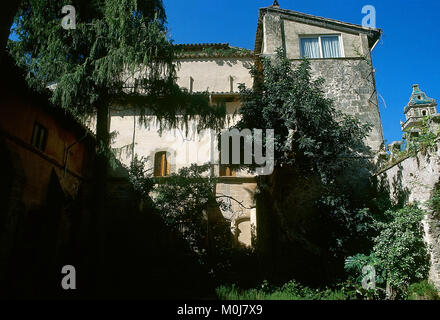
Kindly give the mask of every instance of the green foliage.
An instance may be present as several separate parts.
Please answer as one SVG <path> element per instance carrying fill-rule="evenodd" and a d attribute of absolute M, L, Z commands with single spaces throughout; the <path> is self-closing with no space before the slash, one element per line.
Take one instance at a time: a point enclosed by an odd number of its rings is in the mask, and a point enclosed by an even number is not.
<path fill-rule="evenodd" d="M 413 129 L 415 128 L 419 130 L 417 135 L 412 134 L 408 132 L 404 133 L 403 138 L 403 142 L 401 150 L 393 150 L 393 158 L 389 163 L 385 163 L 384 167 L 389 167 L 394 165 L 398 162 L 403 160 L 409 157 L 415 156 L 421 151 L 424 155 L 428 152 L 432 152 L 437 150 L 438 143 L 440 135 L 440 127 L 434 130 L 434 121 L 439 121 L 427 114 L 422 121 L 414 125 Z"/>
<path fill-rule="evenodd" d="M 416 206 L 407 206 L 400 210 L 394 211 L 387 211 L 385 214 L 385 221 L 376 222 L 380 233 L 374 240 L 375 244 L 373 249 L 374 253 L 380 261 L 380 264 L 386 274 L 387 280 L 391 286 L 401 292 L 405 292 L 410 284 L 425 279 L 429 270 L 429 258 L 427 252 L 427 248 L 423 238 L 423 227 L 421 222 L 424 216 L 425 212 Z"/>
<path fill-rule="evenodd" d="M 8 47 L 18 64 L 27 69 L 27 80 L 32 87 L 38 90 L 46 90 L 47 86 L 56 84 L 51 98 L 55 104 L 67 108 L 81 116 L 94 114 L 101 108 L 103 117 L 97 117 L 97 129 L 97 139 L 107 142 L 105 130 L 109 106 L 115 105 L 135 108 L 140 114 L 140 122 L 148 123 L 149 119 L 148 115 L 154 114 L 162 127 L 187 126 L 188 119 L 198 117 L 201 125 L 212 126 L 220 125 L 225 114 L 224 106 L 217 108 L 209 106 L 207 94 L 190 94 L 177 86 L 174 47 L 168 38 L 165 26 L 166 18 L 162 0 L 95 0 L 91 1 L 79 0 L 23 0 L 16 17 L 14 30 L 20 41 L 10 41 Z M 76 28 L 69 30 L 62 29 L 61 22 L 63 15 L 60 11 L 64 5 L 73 5 L 76 9 Z"/>
<path fill-rule="evenodd" d="M 374 245 L 372 251 L 368 256 L 360 254 L 347 258 L 345 264 L 345 268 L 352 276 L 355 281 L 359 284 L 362 280 L 362 276 L 361 271 L 364 266 L 370 265 L 376 268 L 376 285 L 384 291 L 388 286 L 388 295 L 402 297 L 405 295 L 410 284 L 416 282 L 420 281 L 426 278 L 429 270 L 429 258 L 426 245 L 423 238 L 423 229 L 422 222 L 425 212 L 415 205 L 411 205 L 398 210 L 389 210 L 385 212 L 382 220 L 374 222 L 379 234 L 374 239 Z"/>
<path fill-rule="evenodd" d="M 300 180 L 318 180 L 320 197 L 314 203 L 315 209 L 320 215 L 319 219 L 325 224 L 329 239 L 324 242 L 331 257 L 338 259 L 357 251 L 362 242 L 368 241 L 369 227 L 371 223 L 371 214 L 366 208 L 367 199 L 360 199 L 356 193 L 358 180 L 367 178 L 371 163 L 366 159 L 371 155 L 364 143 L 364 139 L 372 128 L 370 124 L 363 124 L 356 118 L 339 111 L 333 100 L 326 98 L 323 89 L 324 79 L 312 79 L 310 61 L 304 60 L 295 67 L 284 54 L 279 48 L 275 56 L 262 59 L 262 72 L 256 64 L 250 71 L 255 80 L 254 88 L 240 87 L 242 106 L 238 111 L 242 118 L 237 125 L 238 129 L 250 128 L 275 129 L 275 170 L 282 168 L 292 168 Z M 278 186 L 279 189 L 287 189 L 282 186 Z"/>
<path fill-rule="evenodd" d="M 323 214 L 323 218 L 330 232 L 331 242 L 329 247 L 329 251 L 334 258 L 337 258 L 348 253 L 355 252 L 364 246 L 369 244 L 374 233 L 373 222 L 373 218 L 368 208 L 357 208 L 351 203 L 354 199 L 342 194 L 338 194 L 337 191 L 323 195 L 318 203 L 319 208 Z"/>
<path fill-rule="evenodd" d="M 425 280 L 422 281 L 411 285 L 410 285 L 408 289 L 408 299 L 411 300 L 440 300 L 440 296 L 438 291 L 436 289 L 429 281 Z"/>
<path fill-rule="evenodd" d="M 130 165 L 129 170 L 129 179 L 134 189 L 138 194 L 141 198 L 151 200 L 150 196 L 150 192 L 152 191 L 154 186 L 154 182 L 151 178 L 151 170 L 146 170 L 145 165 L 146 159 L 143 157 L 139 158 L 137 154 L 135 154 L 134 158 Z"/>
<path fill-rule="evenodd" d="M 437 183 L 434 188 L 430 199 L 427 204 L 428 204 L 429 208 L 431 209 L 434 216 L 439 217 L 440 215 L 440 184 Z"/>
<path fill-rule="evenodd" d="M 358 255 L 348 257 L 345 261 L 344 267 L 347 272 L 352 275 L 352 280 L 357 283 L 362 283 L 363 278 L 362 269 L 366 266 L 373 266 L 376 270 L 376 284 L 381 284 L 385 283 L 384 275 L 380 271 L 380 260 L 373 254 L 368 255 L 360 254 L 356 254 Z"/>
<path fill-rule="evenodd" d="M 253 55 L 253 51 L 247 49 L 234 47 L 224 48 L 217 48 L 207 47 L 197 51 L 193 50 L 185 51 L 183 45 L 177 45 L 176 53 L 178 57 L 183 57 L 181 58 L 190 57 L 195 57 L 193 56 L 202 57 L 218 57 L 239 56 L 248 57 Z"/>
<path fill-rule="evenodd" d="M 281 287 L 270 287 L 266 280 L 263 282 L 259 289 L 250 289 L 244 290 L 239 288 L 235 285 L 225 286 L 219 286 L 216 290 L 217 295 L 220 300 L 346 300 L 353 299 L 356 297 L 354 292 L 343 286 L 332 290 L 328 288 L 324 289 L 313 289 L 302 285 L 294 280 L 288 282 Z"/>
<path fill-rule="evenodd" d="M 371 129 L 371 124 L 361 124 L 357 118 L 338 112 L 332 100 L 325 97 L 322 88 L 324 82 L 323 78 L 312 80 L 310 63 L 307 59 L 302 61 L 297 68 L 292 68 L 291 61 L 284 56 L 283 51 L 279 49 L 274 57 L 262 59 L 263 71 L 261 77 L 256 65 L 251 70 L 251 75 L 257 80 L 254 88 L 246 88 L 241 84 L 240 89 L 242 106 L 238 111 L 242 117 L 237 127 L 241 129 L 246 128 L 275 129 L 275 158 L 277 166 L 294 164 L 302 168 L 306 171 L 318 174 L 325 184 L 331 184 L 335 178 L 335 174 L 340 172 L 353 157 L 355 149 L 361 155 L 367 152 L 362 141 Z M 262 77 L 264 81 L 257 81 Z"/>
<path fill-rule="evenodd" d="M 232 242 L 232 235 L 230 229 L 230 223 L 225 223 L 216 217 L 216 223 L 211 223 L 213 212 L 218 212 L 219 209 L 227 209 L 228 205 L 215 195 L 216 178 L 209 175 L 211 167 L 209 164 L 199 166 L 194 164 L 189 167 L 181 168 L 178 172 L 166 177 L 154 178 L 152 172 L 145 169 L 146 159 L 135 157 L 129 169 L 129 177 L 135 189 L 142 198 L 157 211 L 167 226 L 180 233 L 190 248 L 199 258 L 199 262 L 208 266 L 216 276 L 221 271 L 230 268 L 232 254 L 237 252 L 231 250 Z"/>
<path fill-rule="evenodd" d="M 418 136 L 413 136 L 409 140 L 408 133 L 404 135 L 407 141 L 407 150 L 406 150 L 408 154 L 414 154 L 420 151 L 424 152 L 433 150 L 436 148 L 440 134 L 440 128 L 434 131 L 432 126 L 433 122 L 433 118 L 428 115 L 423 118 L 423 122 L 416 127 L 420 130 Z"/>
<path fill-rule="evenodd" d="M 88 108 L 104 95 L 122 94 L 125 83 L 124 79 L 138 71 L 141 65 L 153 67 L 153 63 L 158 65 L 151 73 L 150 81 L 159 79 L 159 71 L 167 67 L 172 71 L 172 46 L 166 38 L 163 25 L 165 17 L 161 1 L 114 0 L 98 1 L 54 1 L 24 0 L 15 19 L 16 26 L 14 30 L 18 35 L 20 41 L 9 43 L 10 49 L 19 63 L 29 70 L 28 79 L 35 88 L 40 89 L 55 82 L 54 100 L 64 107 Z M 61 26 L 61 8 L 68 3 L 76 8 L 76 29 L 64 30 Z M 172 72 L 168 72 L 167 76 L 172 77 Z M 124 76 L 124 71 L 129 73 Z"/>
<path fill-rule="evenodd" d="M 184 236 L 194 250 L 202 253 L 206 241 L 207 217 L 209 206 L 214 206 L 217 204 L 214 192 L 215 183 L 214 179 L 207 175 L 201 176 L 209 171 L 209 165 L 200 166 L 192 165 L 190 167 L 180 169 L 178 173 L 165 178 L 167 181 L 156 181 L 160 183 L 154 188 L 153 195 L 154 202 L 167 225 L 177 228 L 181 228 Z"/>

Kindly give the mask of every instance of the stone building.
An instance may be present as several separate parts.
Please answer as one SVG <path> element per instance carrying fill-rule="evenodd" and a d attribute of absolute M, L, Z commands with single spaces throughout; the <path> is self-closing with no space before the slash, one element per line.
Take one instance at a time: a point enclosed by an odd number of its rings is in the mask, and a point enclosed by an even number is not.
<path fill-rule="evenodd" d="M 366 142 L 374 151 L 379 151 L 383 146 L 383 136 L 377 100 L 374 75 L 370 53 L 376 45 L 381 35 L 381 30 L 361 26 L 293 11 L 281 9 L 276 1 L 273 5 L 259 10 L 254 51 L 232 47 L 227 44 L 195 44 L 181 45 L 183 52 L 179 58 L 178 84 L 192 92 L 208 91 L 211 103 L 224 102 L 231 117 L 231 125 L 238 119 L 232 115 L 240 106 L 238 86 L 242 82 L 247 88 L 254 84 L 248 68 L 262 57 L 273 55 L 277 48 L 282 48 L 294 66 L 305 56 L 310 59 L 314 76 L 322 76 L 325 80 L 324 88 L 328 97 L 333 98 L 337 107 L 349 114 L 356 115 L 361 121 L 370 123 L 373 128 Z M 252 226 L 257 227 L 254 193 L 256 188 L 256 177 L 251 173 L 233 170 L 227 167 L 218 165 L 217 133 L 209 130 L 196 133 L 196 122 L 190 123 L 189 133 L 178 129 L 165 131 L 160 135 L 154 122 L 147 128 L 140 126 L 137 122 L 138 115 L 122 106 L 111 111 L 110 130 L 118 133 L 111 147 L 117 151 L 118 157 L 124 164 L 129 164 L 134 153 L 147 158 L 149 167 L 156 176 L 165 176 L 193 163 L 201 164 L 210 163 L 214 166 L 214 174 L 220 178 L 220 182 L 217 186 L 217 193 L 226 195 L 238 200 L 231 202 L 231 210 L 222 214 L 229 220 L 239 242 L 250 246 Z"/>

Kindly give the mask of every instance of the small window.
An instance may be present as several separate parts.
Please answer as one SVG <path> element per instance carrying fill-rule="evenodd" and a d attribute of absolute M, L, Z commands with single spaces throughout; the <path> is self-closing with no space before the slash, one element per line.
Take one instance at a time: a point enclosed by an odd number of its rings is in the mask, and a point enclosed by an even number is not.
<path fill-rule="evenodd" d="M 426 111 L 424 109 L 422 112 L 423 117 L 424 116 L 426 116 Z"/>
<path fill-rule="evenodd" d="M 167 176 L 170 174 L 170 164 L 167 158 L 167 153 L 164 151 L 160 152 L 155 153 L 154 167 L 154 176 L 158 177 L 162 177 Z"/>
<path fill-rule="evenodd" d="M 342 51 L 341 47 L 340 36 L 337 35 L 333 36 L 328 36 L 306 37 L 300 38 L 301 54 L 302 57 L 313 58 L 335 58 L 342 57 Z"/>
<path fill-rule="evenodd" d="M 31 141 L 31 143 L 33 146 L 41 151 L 44 151 L 45 149 L 47 138 L 47 129 L 37 122 L 35 122 L 32 136 Z"/>

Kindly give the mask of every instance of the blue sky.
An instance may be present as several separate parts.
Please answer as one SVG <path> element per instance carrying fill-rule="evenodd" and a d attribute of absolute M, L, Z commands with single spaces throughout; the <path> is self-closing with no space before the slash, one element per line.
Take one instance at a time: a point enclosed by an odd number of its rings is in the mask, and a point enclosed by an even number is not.
<path fill-rule="evenodd" d="M 380 110 L 385 138 L 388 143 L 401 139 L 400 120 L 404 120 L 403 109 L 408 102 L 413 83 L 418 83 L 428 96 L 440 100 L 440 64 L 438 56 L 440 52 L 440 37 L 437 19 L 440 14 L 440 0 L 315 0 L 311 1 L 287 0 L 278 0 L 281 8 L 288 9 L 357 24 L 361 24 L 363 16 L 361 10 L 364 5 L 372 5 L 376 7 L 377 27 L 383 29 L 383 37 L 373 52 L 373 63 L 376 70 L 376 83 L 379 94 L 384 98 L 386 105 L 379 99 Z M 164 0 L 171 37 L 176 43 L 198 43 L 227 42 L 234 46 L 253 49 L 259 8 L 271 5 L 273 0 Z"/>

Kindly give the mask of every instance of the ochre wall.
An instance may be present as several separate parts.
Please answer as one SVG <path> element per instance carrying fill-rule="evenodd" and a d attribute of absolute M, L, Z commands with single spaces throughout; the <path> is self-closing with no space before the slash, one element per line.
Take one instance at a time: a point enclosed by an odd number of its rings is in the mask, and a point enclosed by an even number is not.
<path fill-rule="evenodd" d="M 54 168 L 63 187 L 71 196 L 75 196 L 80 183 L 91 176 L 90 166 L 93 148 L 87 139 L 73 146 L 69 153 L 66 174 L 63 178 L 65 155 L 67 147 L 82 138 L 81 134 L 71 128 L 72 124 L 68 124 L 68 120 L 61 120 L 59 116 L 56 116 L 29 99 L 21 97 L 13 92 L 3 92 L 0 110 L 0 126 L 1 134 L 10 152 L 17 154 L 26 179 L 23 192 L 23 201 L 26 206 L 38 206 L 45 201 L 46 192 L 52 170 Z M 40 151 L 31 145 L 31 141 L 35 122 L 39 123 L 47 129 L 47 139 L 44 151 Z"/>

